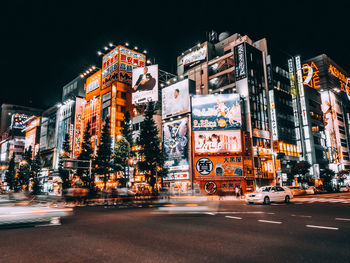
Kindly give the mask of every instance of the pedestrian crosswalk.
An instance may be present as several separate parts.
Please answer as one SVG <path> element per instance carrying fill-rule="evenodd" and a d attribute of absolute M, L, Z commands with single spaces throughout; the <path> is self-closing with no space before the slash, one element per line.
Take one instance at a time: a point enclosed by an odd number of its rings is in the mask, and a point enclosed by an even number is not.
<path fill-rule="evenodd" d="M 293 200 L 294 203 L 331 203 L 339 203 L 350 204 L 350 198 L 331 198 L 321 197 L 317 197 L 311 198 L 313 197 L 308 198 L 304 198 L 300 197 L 300 198 L 298 197 Z"/>

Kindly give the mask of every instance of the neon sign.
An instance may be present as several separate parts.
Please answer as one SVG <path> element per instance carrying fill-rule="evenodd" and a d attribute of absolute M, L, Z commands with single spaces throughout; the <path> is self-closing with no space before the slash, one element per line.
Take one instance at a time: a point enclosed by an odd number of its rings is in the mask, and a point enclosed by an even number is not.
<path fill-rule="evenodd" d="M 350 87 L 348 86 L 350 78 L 348 78 L 334 66 L 330 64 L 328 69 L 328 73 L 338 79 L 340 83 L 340 90 L 346 93 L 349 100 L 350 100 Z"/>
<path fill-rule="evenodd" d="M 304 84 L 312 88 L 320 88 L 320 81 L 319 74 L 319 70 L 315 63 L 312 61 L 310 64 L 310 65 L 307 63 L 303 64 L 302 68 Z"/>

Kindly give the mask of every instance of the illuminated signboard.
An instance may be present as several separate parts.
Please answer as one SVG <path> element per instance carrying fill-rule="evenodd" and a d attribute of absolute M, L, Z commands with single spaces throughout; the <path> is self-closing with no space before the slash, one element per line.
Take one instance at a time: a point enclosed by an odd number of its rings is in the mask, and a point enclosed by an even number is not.
<path fill-rule="evenodd" d="M 246 78 L 247 76 L 246 54 L 245 46 L 244 42 L 234 47 L 234 51 L 235 69 L 235 74 L 236 80 L 240 80 Z"/>
<path fill-rule="evenodd" d="M 26 125 L 25 123 L 28 118 L 28 116 L 24 114 L 16 113 L 12 115 L 11 122 L 11 128 L 22 129 L 23 129 L 27 126 Z"/>
<path fill-rule="evenodd" d="M 132 103 L 134 104 L 143 103 L 149 101 L 158 101 L 158 65 L 153 65 L 151 66 L 134 68 L 132 72 Z"/>
<path fill-rule="evenodd" d="M 120 48 L 119 67 L 119 81 L 126 83 L 131 83 L 132 81 L 132 76 L 133 68 L 140 67 L 145 67 L 146 63 L 146 57 L 144 54 L 136 52 L 127 48 L 121 46 Z"/>
<path fill-rule="evenodd" d="M 302 67 L 302 69 L 304 84 L 312 88 L 318 88 L 320 87 L 320 83 L 319 70 L 314 61 L 311 61 L 311 63 L 304 63 Z"/>
<path fill-rule="evenodd" d="M 184 56 L 183 59 L 184 71 L 186 71 L 191 68 L 205 61 L 207 56 L 207 46 L 204 46 Z"/>
<path fill-rule="evenodd" d="M 218 130 L 237 129 L 241 129 L 242 123 L 241 113 L 240 98 L 239 94 L 211 94 L 209 95 L 194 95 L 192 98 L 192 127 L 193 131 L 206 130 Z"/>
<path fill-rule="evenodd" d="M 235 153 L 239 153 L 242 151 L 241 140 L 241 130 L 234 130 L 232 131 L 198 131 L 194 132 L 194 150 L 195 154 L 206 154 L 211 153 L 220 154 Z"/>
<path fill-rule="evenodd" d="M 76 103 L 75 116 L 75 120 L 74 125 L 75 125 L 74 130 L 74 134 L 73 153 L 73 157 L 77 157 L 80 153 L 80 148 L 82 136 L 83 119 L 84 109 L 84 99 L 77 98 Z"/>
<path fill-rule="evenodd" d="M 328 70 L 329 75 L 334 77 L 335 78 L 339 81 L 340 90 L 346 93 L 347 96 L 350 101 L 350 78 L 348 77 L 343 73 L 336 67 L 334 65 L 330 64 Z"/>
<path fill-rule="evenodd" d="M 270 109 L 272 134 L 272 140 L 278 140 L 278 134 L 277 123 L 277 119 L 275 105 L 274 94 L 274 90 L 269 90 L 269 91 Z"/>
<path fill-rule="evenodd" d="M 181 81 L 162 89 L 162 118 L 168 118 L 177 115 L 189 112 L 190 110 L 190 97 L 189 84 L 190 80 L 186 79 Z"/>
<path fill-rule="evenodd" d="M 184 118 L 171 122 L 165 123 L 163 126 L 163 141 L 164 149 L 166 157 L 165 165 L 170 171 L 175 170 L 185 170 L 189 169 L 188 154 L 188 118 Z"/>
<path fill-rule="evenodd" d="M 110 52 L 103 57 L 102 66 L 102 88 L 108 87 L 112 82 L 117 80 L 121 82 L 127 83 L 131 83 L 132 76 L 132 72 L 133 68 L 138 67 L 144 67 L 146 63 L 146 56 L 143 54 L 132 50 L 122 46 L 118 46 Z"/>
<path fill-rule="evenodd" d="M 243 167 L 242 156 L 207 156 L 205 157 L 194 157 L 194 167 L 195 165 L 194 173 L 196 178 L 200 177 L 223 176 L 243 176 Z"/>

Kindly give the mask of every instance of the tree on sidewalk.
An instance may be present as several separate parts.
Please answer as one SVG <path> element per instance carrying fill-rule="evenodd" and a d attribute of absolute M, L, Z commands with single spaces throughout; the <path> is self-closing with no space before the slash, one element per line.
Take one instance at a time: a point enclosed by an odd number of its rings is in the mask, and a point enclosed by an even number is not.
<path fill-rule="evenodd" d="M 88 174 L 89 172 L 89 166 L 87 162 L 86 161 L 88 161 L 92 160 L 93 156 L 93 150 L 91 144 L 91 136 L 90 132 L 91 126 L 90 122 L 88 122 L 85 128 L 81 147 L 81 151 L 78 157 L 78 160 L 81 160 L 86 162 L 78 162 L 78 165 L 77 174 L 81 179 L 84 183 L 85 185 L 89 186 L 90 190 L 93 186 L 94 180 L 94 178 L 93 174 Z M 85 167 L 87 168 L 82 168 Z"/>
<path fill-rule="evenodd" d="M 68 133 L 67 134 L 66 132 L 65 137 L 62 147 L 62 153 L 60 153 L 59 160 L 58 169 L 59 175 L 61 179 L 62 183 L 62 189 L 66 189 L 70 187 L 71 185 L 69 169 L 68 171 L 64 166 L 65 162 L 64 160 L 70 157 L 70 137 Z"/>
<path fill-rule="evenodd" d="M 130 147 L 130 149 L 133 145 L 134 144 L 132 136 L 132 130 L 130 114 L 127 110 L 124 115 L 124 119 L 122 123 L 122 130 L 121 128 L 122 135 L 126 140 L 129 143 Z"/>
<path fill-rule="evenodd" d="M 37 153 L 34 158 L 33 163 L 32 161 L 31 171 L 33 183 L 33 189 L 32 193 L 33 195 L 37 195 L 41 193 L 42 187 L 39 177 L 39 176 L 41 169 L 41 160 L 40 155 L 41 154 Z"/>
<path fill-rule="evenodd" d="M 333 179 L 335 175 L 335 172 L 332 170 L 327 168 L 325 169 L 320 171 L 320 179 L 322 180 L 324 189 L 328 191 L 333 191 L 332 182 Z"/>
<path fill-rule="evenodd" d="M 8 168 L 6 174 L 6 181 L 8 185 L 10 190 L 14 190 L 16 185 L 16 169 L 15 158 L 15 154 L 13 151 L 13 154 L 8 166 Z"/>
<path fill-rule="evenodd" d="M 299 161 L 301 162 L 297 162 L 291 169 L 291 173 L 293 176 L 298 175 L 298 182 L 303 183 L 308 182 L 309 180 L 306 175 L 309 173 L 309 170 L 311 166 L 307 161 Z"/>
<path fill-rule="evenodd" d="M 113 169 L 113 165 L 111 161 L 112 157 L 112 153 L 111 144 L 112 143 L 110 133 L 110 121 L 108 116 L 105 120 L 105 123 L 102 129 L 102 131 L 100 141 L 97 152 L 94 162 L 94 166 L 95 166 L 94 170 L 99 176 L 103 178 L 104 190 L 106 190 L 106 186 L 107 182 L 109 179 L 110 173 Z"/>
<path fill-rule="evenodd" d="M 123 177 L 119 179 L 119 181 L 123 187 L 125 187 L 128 180 L 126 172 L 128 165 L 128 160 L 130 156 L 130 145 L 128 141 L 123 137 L 121 139 L 117 141 L 114 152 L 113 156 L 114 170 L 116 172 L 121 171 L 125 174 L 124 175 Z"/>
<path fill-rule="evenodd" d="M 149 184 L 152 188 L 152 191 L 154 191 L 154 187 L 157 181 L 157 177 L 162 175 L 162 172 L 164 164 L 164 158 L 163 151 L 161 145 L 161 140 L 158 135 L 158 129 L 152 116 L 155 114 L 155 107 L 153 102 L 149 102 L 146 109 L 145 114 L 145 118 L 143 122 L 141 122 L 140 129 L 140 135 L 138 139 L 138 144 L 141 148 L 140 153 L 142 159 L 138 163 L 138 167 L 141 172 L 143 172 Z"/>

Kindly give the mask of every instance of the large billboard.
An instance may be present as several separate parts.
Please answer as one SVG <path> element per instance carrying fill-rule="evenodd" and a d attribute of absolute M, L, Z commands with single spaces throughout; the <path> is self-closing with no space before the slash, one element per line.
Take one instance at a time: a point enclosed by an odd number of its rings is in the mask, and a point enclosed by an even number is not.
<path fill-rule="evenodd" d="M 196 95 L 192 97 L 192 131 L 207 130 L 220 130 L 237 129 L 241 129 L 242 125 L 240 98 L 239 94 L 212 94 L 208 95 Z"/>
<path fill-rule="evenodd" d="M 158 101 L 158 65 L 153 65 L 140 68 L 134 68 L 132 72 L 132 103 L 134 104 L 143 103 L 149 101 Z"/>
<path fill-rule="evenodd" d="M 232 131 L 198 131 L 194 132 L 194 153 L 197 154 L 209 154 L 207 153 L 216 154 L 239 153 L 242 152 L 241 134 L 241 130 L 236 130 Z"/>
<path fill-rule="evenodd" d="M 122 46 L 118 46 L 103 57 L 102 66 L 102 88 L 108 87 L 112 82 L 117 80 L 126 83 L 130 83 L 132 78 L 132 72 L 133 68 L 138 67 L 144 67 L 146 63 L 146 56 L 143 54 L 127 48 Z"/>
<path fill-rule="evenodd" d="M 234 53 L 235 69 L 235 73 L 236 81 L 243 79 L 247 77 L 247 71 L 246 54 L 245 43 L 242 43 L 234 47 Z"/>
<path fill-rule="evenodd" d="M 188 153 L 188 118 L 183 118 L 178 120 L 166 123 L 163 126 L 163 139 L 164 149 L 166 156 L 166 160 L 165 165 L 170 171 L 179 170 L 189 170 Z"/>
<path fill-rule="evenodd" d="M 199 179 L 198 177 L 223 176 L 243 176 L 243 167 L 242 156 L 207 156 L 203 157 L 194 157 L 194 168 L 195 166 L 194 173 L 196 178 Z"/>
<path fill-rule="evenodd" d="M 181 81 L 162 89 L 162 119 L 167 118 L 189 112 L 190 110 L 190 93 L 189 86 L 190 80 L 186 79 Z"/>
<path fill-rule="evenodd" d="M 24 114 L 18 113 L 16 113 L 12 115 L 11 120 L 11 128 L 22 129 L 24 129 L 26 127 L 26 123 L 25 123 L 28 118 L 28 116 Z"/>
<path fill-rule="evenodd" d="M 188 54 L 183 57 L 183 61 L 184 71 L 186 71 L 191 68 L 205 61 L 207 57 L 207 46 L 203 46 L 195 50 Z"/>

